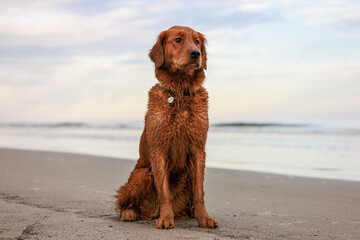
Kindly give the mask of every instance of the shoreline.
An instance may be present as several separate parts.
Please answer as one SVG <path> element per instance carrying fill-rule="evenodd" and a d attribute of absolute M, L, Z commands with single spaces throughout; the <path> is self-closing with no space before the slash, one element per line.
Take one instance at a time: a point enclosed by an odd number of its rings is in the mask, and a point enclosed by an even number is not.
<path fill-rule="evenodd" d="M 117 188 L 124 184 L 136 162 L 129 160 L 70 153 L 8 149 L 0 148 L 0 239 L 138 239 L 292 239 L 357 239 L 360 234 L 360 211 L 358 207 L 360 202 L 360 186 L 358 182 L 300 177 L 292 177 L 274 174 L 245 171 L 207 168 L 205 179 L 205 200 L 209 214 L 220 222 L 220 229 L 199 229 L 195 220 L 175 221 L 176 228 L 171 230 L 157 230 L 153 221 L 128 223 L 120 221 L 114 209 L 114 200 L 112 196 Z"/>
<path fill-rule="evenodd" d="M 285 173 L 282 170 L 274 171 L 275 168 L 273 167 L 273 171 L 269 170 L 255 170 L 252 168 L 239 168 L 230 164 L 228 168 L 224 165 L 219 165 L 217 162 L 216 164 L 210 163 L 210 167 L 208 161 L 205 169 L 224 170 L 245 172 L 249 172 L 257 174 L 266 174 L 283 176 L 291 178 L 295 177 L 300 178 L 307 178 L 321 180 L 345 181 L 351 182 L 355 182 L 360 183 L 360 179 L 346 178 L 336 177 L 338 176 L 332 177 L 316 176 L 312 174 L 307 175 L 303 175 L 294 169 L 289 173 Z M 25 151 L 32 151 L 48 153 L 55 153 L 62 154 L 60 153 L 69 154 L 82 155 L 92 157 L 104 158 L 108 159 L 112 159 L 115 161 L 127 161 L 131 162 L 136 163 L 137 159 L 121 158 L 116 157 L 97 154 L 86 153 L 80 152 L 65 151 L 49 150 L 43 150 L 27 148 L 22 148 L 4 147 L 0 146 L 0 150 L 5 149 Z M 314 171 L 314 169 L 309 169 L 309 171 Z M 321 170 L 315 170 L 321 173 Z"/>

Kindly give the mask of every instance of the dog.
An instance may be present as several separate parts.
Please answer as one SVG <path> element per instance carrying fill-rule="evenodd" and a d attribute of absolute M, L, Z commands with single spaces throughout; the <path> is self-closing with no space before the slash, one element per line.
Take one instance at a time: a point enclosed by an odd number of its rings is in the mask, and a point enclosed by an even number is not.
<path fill-rule="evenodd" d="M 219 226 L 218 222 L 207 213 L 204 202 L 204 191 L 203 187 L 205 163 L 205 147 L 209 125 L 208 118 L 208 93 L 202 85 L 205 78 L 204 72 L 207 68 L 207 58 L 205 45 L 206 41 L 204 35 L 188 27 L 174 26 L 169 29 L 160 33 L 156 42 L 148 55 L 155 65 L 155 76 L 159 82 L 149 90 L 149 97 L 144 129 L 141 136 L 139 150 L 140 156 L 134 169 L 131 173 L 127 183 L 117 190 L 115 208 L 120 214 L 121 220 L 128 221 L 156 219 L 156 227 L 160 229 L 175 228 L 174 219 L 197 219 L 199 226 L 205 228 L 215 228 Z"/>

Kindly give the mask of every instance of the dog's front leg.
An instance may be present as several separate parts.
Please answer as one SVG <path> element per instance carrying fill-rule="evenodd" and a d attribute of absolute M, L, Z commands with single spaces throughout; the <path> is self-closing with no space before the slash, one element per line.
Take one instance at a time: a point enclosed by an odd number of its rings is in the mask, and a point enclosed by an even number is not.
<path fill-rule="evenodd" d="M 204 201 L 204 195 L 203 184 L 204 180 L 205 158 L 205 149 L 199 149 L 198 147 L 194 147 L 192 150 L 193 161 L 192 178 L 193 203 L 194 207 L 194 216 L 198 221 L 199 227 L 210 228 L 216 228 L 219 226 L 217 221 L 213 218 L 211 218 L 207 212 Z"/>
<path fill-rule="evenodd" d="M 166 169 L 166 161 L 165 154 L 161 152 L 155 152 L 152 157 L 153 158 L 151 162 L 154 179 L 155 186 L 157 193 L 160 206 L 160 217 L 156 221 L 156 227 L 162 229 L 167 229 L 175 227 L 174 220 L 174 214 L 172 206 L 172 201 L 170 192 L 169 187 L 169 180 L 168 169 Z"/>

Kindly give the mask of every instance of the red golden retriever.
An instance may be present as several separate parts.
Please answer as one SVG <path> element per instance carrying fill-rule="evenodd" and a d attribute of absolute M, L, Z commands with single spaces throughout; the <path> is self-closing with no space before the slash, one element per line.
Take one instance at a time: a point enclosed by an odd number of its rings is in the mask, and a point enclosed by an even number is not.
<path fill-rule="evenodd" d="M 204 192 L 203 188 L 205 161 L 205 147 L 208 129 L 208 93 L 202 86 L 205 76 L 204 71 L 207 67 L 207 59 L 205 45 L 206 40 L 202 34 L 187 27 L 175 26 L 165 31 L 161 32 L 156 43 L 151 50 L 149 54 L 150 59 L 155 63 L 155 75 L 159 82 L 149 90 L 148 109 L 145 118 L 145 126 L 140 141 L 140 157 L 126 184 L 117 191 L 116 210 L 120 212 L 121 220 L 128 221 L 156 219 L 156 228 L 175 228 L 174 219 L 186 219 L 193 218 L 197 219 L 199 226 L 207 228 L 218 228 L 218 222 L 209 216 L 204 204 Z"/>

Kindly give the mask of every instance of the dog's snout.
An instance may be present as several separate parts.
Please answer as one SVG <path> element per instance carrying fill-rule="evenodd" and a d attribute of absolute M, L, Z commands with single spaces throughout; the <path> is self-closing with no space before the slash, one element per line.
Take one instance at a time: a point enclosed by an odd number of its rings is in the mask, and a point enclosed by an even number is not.
<path fill-rule="evenodd" d="M 192 50 L 189 51 L 190 56 L 195 59 L 198 58 L 199 58 L 200 54 L 200 51 L 192 49 Z"/>

